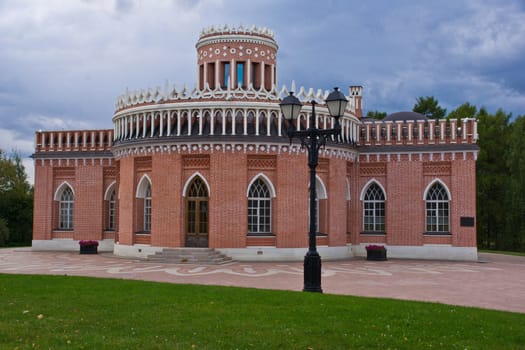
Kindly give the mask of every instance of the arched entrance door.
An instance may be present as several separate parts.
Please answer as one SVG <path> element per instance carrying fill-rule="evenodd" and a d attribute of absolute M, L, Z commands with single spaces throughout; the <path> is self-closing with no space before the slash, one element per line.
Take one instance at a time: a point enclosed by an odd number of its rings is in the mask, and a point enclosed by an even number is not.
<path fill-rule="evenodd" d="M 208 204 L 209 200 L 208 196 L 208 192 L 205 184 L 201 178 L 195 177 L 188 188 L 186 196 L 186 211 L 185 215 L 186 221 L 185 225 L 186 229 L 186 247 L 208 247 Z"/>

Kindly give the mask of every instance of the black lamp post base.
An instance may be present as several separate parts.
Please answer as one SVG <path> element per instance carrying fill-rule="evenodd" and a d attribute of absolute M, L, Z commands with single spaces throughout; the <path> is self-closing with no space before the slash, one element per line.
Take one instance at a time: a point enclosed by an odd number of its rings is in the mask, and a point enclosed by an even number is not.
<path fill-rule="evenodd" d="M 318 251 L 311 252 L 309 250 L 305 256 L 304 263 L 304 286 L 303 291 L 308 292 L 315 292 L 322 293 L 321 284 L 321 258 L 317 252 Z"/>

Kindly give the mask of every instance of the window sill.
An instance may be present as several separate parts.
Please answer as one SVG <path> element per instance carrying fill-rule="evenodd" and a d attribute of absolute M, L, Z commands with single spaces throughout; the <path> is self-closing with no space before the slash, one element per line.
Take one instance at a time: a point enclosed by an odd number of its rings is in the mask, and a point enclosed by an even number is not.
<path fill-rule="evenodd" d="M 270 232 L 266 233 L 248 233 L 247 236 L 252 237 L 275 237 L 275 234 L 274 234 Z"/>
<path fill-rule="evenodd" d="M 363 231 L 359 233 L 362 235 L 373 235 L 384 236 L 387 234 L 383 231 Z"/>
<path fill-rule="evenodd" d="M 139 231 L 141 232 L 136 232 L 133 234 L 138 235 L 142 235 L 147 236 L 151 235 L 151 232 L 143 231 Z"/>
<path fill-rule="evenodd" d="M 53 232 L 72 232 L 75 230 L 73 229 L 64 229 L 56 228 L 58 229 L 54 229 Z"/>
<path fill-rule="evenodd" d="M 448 237 L 452 235 L 450 232 L 424 232 L 423 235 L 426 236 L 443 236 Z"/>

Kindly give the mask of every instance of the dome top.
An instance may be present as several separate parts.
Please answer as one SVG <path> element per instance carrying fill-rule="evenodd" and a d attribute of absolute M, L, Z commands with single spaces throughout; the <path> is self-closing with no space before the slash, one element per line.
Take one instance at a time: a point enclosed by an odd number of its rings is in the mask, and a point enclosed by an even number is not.
<path fill-rule="evenodd" d="M 407 111 L 403 111 L 405 112 L 399 112 L 393 113 L 384 118 L 384 121 L 391 121 L 393 122 L 398 121 L 402 121 L 415 120 L 413 121 L 422 120 L 427 121 L 428 119 L 427 117 L 422 114 L 415 112 Z"/>

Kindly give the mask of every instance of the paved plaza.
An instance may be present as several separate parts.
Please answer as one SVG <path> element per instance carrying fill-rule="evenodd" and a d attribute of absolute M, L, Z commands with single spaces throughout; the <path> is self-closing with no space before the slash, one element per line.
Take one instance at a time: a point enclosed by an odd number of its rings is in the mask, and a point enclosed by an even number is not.
<path fill-rule="evenodd" d="M 525 257 L 479 253 L 480 262 L 425 261 L 421 260 L 393 260 L 373 262 L 360 258 L 338 261 L 323 261 L 322 288 L 325 293 L 426 301 L 510 311 L 525 313 Z M 225 265 L 190 265 L 153 263 L 139 260 L 119 258 L 111 254 L 86 255 L 70 252 L 35 252 L 28 248 L 0 249 L 0 273 L 23 274 L 71 275 L 142 280 L 176 283 L 233 286 L 301 291 L 303 282 L 303 269 L 302 262 L 276 262 L 270 263 L 248 262 L 235 262 Z"/>

